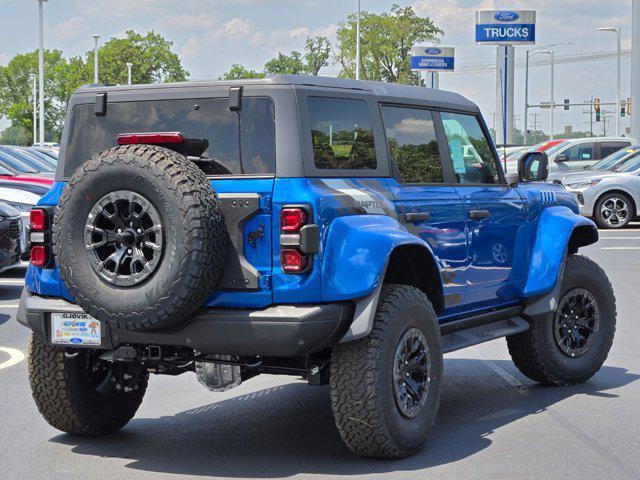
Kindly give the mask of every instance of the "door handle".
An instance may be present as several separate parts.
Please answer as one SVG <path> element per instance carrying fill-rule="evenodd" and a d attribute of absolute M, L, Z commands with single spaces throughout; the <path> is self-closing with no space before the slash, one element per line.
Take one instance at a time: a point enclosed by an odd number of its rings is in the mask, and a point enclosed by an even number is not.
<path fill-rule="evenodd" d="M 472 210 L 470 211 L 469 212 L 469 218 L 473 220 L 480 220 L 488 218 L 490 216 L 490 212 L 487 210 Z"/>
<path fill-rule="evenodd" d="M 430 214 L 426 212 L 408 212 L 410 213 L 405 213 L 405 217 L 406 221 L 411 223 L 416 222 L 430 221 Z"/>

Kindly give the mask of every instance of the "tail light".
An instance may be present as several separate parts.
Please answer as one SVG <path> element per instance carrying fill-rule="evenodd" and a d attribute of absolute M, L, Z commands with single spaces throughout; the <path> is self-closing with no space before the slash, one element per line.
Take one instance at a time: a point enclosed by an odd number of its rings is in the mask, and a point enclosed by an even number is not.
<path fill-rule="evenodd" d="M 50 247 L 48 244 L 50 236 L 49 234 L 50 224 L 50 212 L 45 208 L 33 208 L 30 213 L 30 233 L 29 238 L 30 242 L 30 262 L 33 266 L 40 267 L 46 267 L 50 262 Z"/>
<path fill-rule="evenodd" d="M 282 270 L 286 273 L 305 273 L 311 266 L 311 259 L 313 255 L 318 252 L 319 239 L 318 226 L 309 222 L 311 218 L 310 209 L 305 206 L 287 206 L 282 208 L 280 215 L 280 243 L 281 249 L 280 258 Z"/>
<path fill-rule="evenodd" d="M 117 139 L 118 145 L 151 144 L 182 143 L 184 140 L 182 135 L 177 132 L 154 132 L 150 133 L 127 133 L 118 135 Z"/>

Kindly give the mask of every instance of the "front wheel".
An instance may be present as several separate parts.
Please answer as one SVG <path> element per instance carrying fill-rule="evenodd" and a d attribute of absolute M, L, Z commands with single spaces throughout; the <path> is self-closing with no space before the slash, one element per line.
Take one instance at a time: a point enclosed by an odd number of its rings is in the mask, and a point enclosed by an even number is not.
<path fill-rule="evenodd" d="M 335 420 L 342 439 L 353 452 L 363 456 L 378 458 L 401 458 L 411 455 L 421 448 L 435 420 L 440 400 L 442 385 L 443 363 L 440 333 L 435 312 L 426 295 L 416 288 L 402 285 L 385 285 L 382 290 L 372 332 L 365 338 L 352 342 L 334 346 L 331 361 L 331 399 Z"/>
<path fill-rule="evenodd" d="M 28 359 L 29 378 L 33 397 L 40 412 L 47 422 L 55 428 L 70 434 L 95 436 L 113 433 L 125 426 L 136 412 L 146 391 L 149 373 L 132 365 L 125 367 L 105 362 L 99 359 L 99 353 L 88 350 L 78 350 L 74 351 L 46 345 L 32 334 Z"/>
<path fill-rule="evenodd" d="M 594 219 L 599 227 L 605 229 L 617 229 L 626 227 L 632 219 L 634 215 L 634 208 L 631 200 L 627 195 L 620 193 L 614 192 L 605 195 L 597 201 L 594 211 Z"/>
<path fill-rule="evenodd" d="M 567 258 L 557 310 L 532 319 L 530 330 L 507 338 L 509 352 L 517 368 L 525 375 L 536 382 L 556 386 L 570 385 L 585 382 L 599 370 L 608 356 L 614 337 L 616 325 L 616 302 L 612 287 L 605 273 L 596 263 L 585 257 L 578 255 L 571 255 Z"/>

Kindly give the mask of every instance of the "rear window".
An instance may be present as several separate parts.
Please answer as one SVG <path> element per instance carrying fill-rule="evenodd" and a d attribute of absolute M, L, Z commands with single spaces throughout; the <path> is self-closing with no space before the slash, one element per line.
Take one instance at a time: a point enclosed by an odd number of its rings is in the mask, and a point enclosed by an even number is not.
<path fill-rule="evenodd" d="M 244 97 L 241 112 L 230 112 L 228 99 L 193 99 L 108 103 L 106 116 L 95 116 L 93 104 L 79 105 L 74 108 L 70 125 L 65 157 L 64 176 L 69 177 L 81 165 L 97 153 L 117 145 L 117 135 L 124 133 L 167 132 L 180 132 L 186 138 L 207 140 L 209 145 L 202 157 L 205 161 L 198 164 L 208 175 L 243 174 L 275 174 L 275 133 L 273 100 L 265 97 Z"/>
<path fill-rule="evenodd" d="M 375 170 L 377 166 L 377 159 L 371 120 L 367 103 L 361 100 L 320 97 L 308 97 L 309 117 L 311 128 L 314 162 L 317 169 L 365 170 Z"/>

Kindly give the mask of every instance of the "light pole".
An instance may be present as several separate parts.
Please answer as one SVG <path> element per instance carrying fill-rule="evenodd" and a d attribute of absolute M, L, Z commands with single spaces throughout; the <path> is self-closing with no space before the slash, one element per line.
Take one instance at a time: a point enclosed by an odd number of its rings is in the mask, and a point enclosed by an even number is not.
<path fill-rule="evenodd" d="M 356 37 L 357 35 L 356 42 L 356 80 L 360 80 L 360 57 L 361 55 L 360 48 L 361 50 L 360 41 L 361 13 L 361 0 L 358 0 L 358 6 L 356 28 Z"/>
<path fill-rule="evenodd" d="M 131 85 L 132 83 L 132 66 L 133 64 L 129 62 L 126 63 L 127 69 L 128 81 L 128 85 Z"/>
<path fill-rule="evenodd" d="M 554 92 L 555 66 L 555 55 L 551 48 L 559 46 L 568 46 L 574 44 L 570 42 L 564 42 L 562 43 L 556 43 L 538 47 L 537 49 L 526 52 L 525 79 L 525 98 L 524 121 L 524 144 L 528 144 L 528 121 L 529 99 L 529 70 L 530 58 L 539 53 L 544 53 L 551 54 L 551 75 L 552 79 L 551 84 L 551 90 L 552 104 L 554 104 Z M 551 139 L 553 139 L 554 108 L 555 104 L 551 108 Z"/>
<path fill-rule="evenodd" d="M 637 113 L 640 102 L 640 48 L 632 48 L 631 101 L 632 99 L 631 132 L 632 138 L 640 138 L 640 114 Z M 640 45 L 640 0 L 632 0 L 632 45 L 636 46 Z"/>
<path fill-rule="evenodd" d="M 99 83 L 99 71 L 98 56 L 99 42 L 100 36 L 96 34 L 91 35 L 94 39 L 94 82 L 95 84 Z"/>
<path fill-rule="evenodd" d="M 40 112 L 39 127 L 40 133 L 39 137 L 40 148 L 44 147 L 45 135 L 44 96 L 44 68 L 43 25 L 44 19 L 43 4 L 49 0 L 38 0 L 39 4 L 38 12 L 39 32 L 39 108 Z"/>
<path fill-rule="evenodd" d="M 621 117 L 620 105 L 621 99 L 621 27 L 603 27 L 598 29 L 598 31 L 603 32 L 614 32 L 617 36 L 617 79 L 616 102 L 615 114 L 616 118 L 616 122 L 615 126 L 616 130 L 616 136 L 620 137 Z"/>
<path fill-rule="evenodd" d="M 37 145 L 37 75 L 32 73 L 33 74 L 28 74 L 32 84 L 32 97 L 33 119 L 33 145 Z"/>

